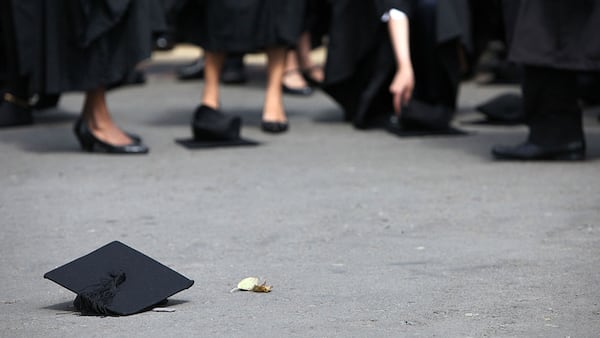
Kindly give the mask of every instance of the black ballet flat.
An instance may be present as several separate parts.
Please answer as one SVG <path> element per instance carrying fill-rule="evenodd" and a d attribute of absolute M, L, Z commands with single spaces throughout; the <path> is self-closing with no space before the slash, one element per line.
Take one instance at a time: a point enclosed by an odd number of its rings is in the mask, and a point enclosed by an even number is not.
<path fill-rule="evenodd" d="M 309 86 L 294 88 L 287 86 L 284 84 L 282 84 L 282 91 L 286 94 L 301 96 L 309 96 L 313 94 L 313 89 Z"/>
<path fill-rule="evenodd" d="M 74 132 L 81 146 L 82 150 L 89 152 L 95 152 L 113 154 L 146 154 L 149 152 L 149 148 L 141 142 L 140 136 L 132 135 L 133 136 L 127 135 L 132 139 L 132 143 L 120 146 L 109 144 L 97 138 L 91 131 L 85 122 L 81 118 L 76 121 L 74 128 Z"/>
<path fill-rule="evenodd" d="M 286 132 L 289 128 L 289 126 L 287 122 L 280 122 L 262 121 L 261 123 L 261 127 L 262 131 L 269 133 L 275 133 L 273 134 Z"/>
<path fill-rule="evenodd" d="M 303 96 L 309 96 L 313 93 L 313 89 L 308 85 L 307 85 L 300 87 L 291 87 L 287 85 L 284 83 L 282 83 L 282 89 L 283 93 L 292 95 Z M 298 69 L 292 69 L 285 72 L 284 73 L 284 79 L 288 76 L 296 74 L 302 77 L 303 76 L 302 72 Z"/>
<path fill-rule="evenodd" d="M 128 132 L 125 131 L 124 133 L 135 143 L 139 144 L 143 143 L 143 140 L 140 135 Z M 80 117 L 76 122 L 73 130 L 81 128 L 82 127 L 78 125 L 82 123 L 82 119 Z"/>

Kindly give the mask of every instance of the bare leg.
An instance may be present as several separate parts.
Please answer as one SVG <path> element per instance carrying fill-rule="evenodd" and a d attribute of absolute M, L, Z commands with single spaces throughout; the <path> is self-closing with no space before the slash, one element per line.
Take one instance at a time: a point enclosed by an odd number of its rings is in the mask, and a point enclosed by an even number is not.
<path fill-rule="evenodd" d="M 94 136 L 104 142 L 116 146 L 121 146 L 130 144 L 133 142 L 131 138 L 124 133 L 113 121 L 107 106 L 106 99 L 106 92 L 104 88 L 98 88 L 87 92 L 83 109 L 83 119 L 85 123 L 87 123 Z"/>
<path fill-rule="evenodd" d="M 301 36 L 298 43 L 297 50 L 298 61 L 300 68 L 304 71 L 308 72 L 310 77 L 317 82 L 322 82 L 324 79 L 324 73 L 322 67 L 316 66 L 314 65 L 310 56 L 311 48 L 311 37 L 309 32 L 304 32 Z"/>
<path fill-rule="evenodd" d="M 221 71 L 225 58 L 225 53 L 219 52 L 205 52 L 204 87 L 202 97 L 202 104 L 214 109 L 218 109 L 220 106 L 220 83 L 219 85 Z"/>
<path fill-rule="evenodd" d="M 296 50 L 289 50 L 286 54 L 286 61 L 285 70 L 283 78 L 283 85 L 289 88 L 294 89 L 307 87 L 307 83 L 302 75 L 298 60 L 298 54 Z"/>
<path fill-rule="evenodd" d="M 286 55 L 286 49 L 281 47 L 267 49 L 268 65 L 268 79 L 266 91 L 264 108 L 262 117 L 263 121 L 274 122 L 286 122 L 287 120 L 283 104 L 282 89 L 282 81 L 285 67 Z"/>

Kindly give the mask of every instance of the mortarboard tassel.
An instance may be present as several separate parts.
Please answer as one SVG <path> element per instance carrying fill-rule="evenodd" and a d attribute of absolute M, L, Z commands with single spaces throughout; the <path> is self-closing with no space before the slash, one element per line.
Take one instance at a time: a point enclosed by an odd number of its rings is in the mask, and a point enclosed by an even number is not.
<path fill-rule="evenodd" d="M 126 276 L 124 272 L 118 272 L 116 273 L 110 273 L 109 278 L 105 279 L 98 284 L 85 288 L 83 291 L 79 292 L 74 302 L 75 308 L 83 314 L 81 315 L 117 315 L 108 309 L 117 293 L 120 285 L 126 280 Z"/>

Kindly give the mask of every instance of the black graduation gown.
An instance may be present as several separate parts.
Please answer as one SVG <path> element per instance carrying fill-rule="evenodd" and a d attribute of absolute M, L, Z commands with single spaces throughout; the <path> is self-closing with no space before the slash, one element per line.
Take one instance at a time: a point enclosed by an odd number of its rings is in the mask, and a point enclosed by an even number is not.
<path fill-rule="evenodd" d="M 596 0 L 579 0 L 575 1 L 567 0 L 522 0 L 517 18 L 510 55 L 512 61 L 524 64 L 570 70 L 600 70 L 600 2 Z"/>
<path fill-rule="evenodd" d="M 59 93 L 67 91 L 82 91 L 119 84 L 126 80 L 139 62 L 149 57 L 152 50 L 152 32 L 164 30 L 165 26 L 162 4 L 157 0 L 12 0 L 15 29 L 19 61 L 18 65 L 21 75 L 30 78 L 31 93 Z"/>
<path fill-rule="evenodd" d="M 543 1 L 537 0 L 521 0 L 514 28 L 514 34 L 509 56 L 511 60 L 524 65 L 523 98 L 524 111 L 529 131 L 528 141 L 539 146 L 562 146 L 575 142 L 580 144 L 584 142 L 584 133 L 582 123 L 582 112 L 577 100 L 582 94 L 577 85 L 576 71 L 600 71 L 600 41 L 597 36 L 600 31 L 600 3 L 595 0 L 568 1 L 564 0 Z"/>
<path fill-rule="evenodd" d="M 326 0 L 307 0 L 307 6 L 304 27 L 303 32 L 309 32 L 311 37 L 311 43 L 313 48 L 319 47 L 323 42 L 324 37 L 327 33 L 329 27 L 330 7 Z"/>
<path fill-rule="evenodd" d="M 411 53 L 415 76 L 415 87 L 413 99 L 432 105 L 444 105 L 451 114 L 446 114 L 444 124 L 448 123 L 455 105 L 460 75 L 457 49 L 459 41 L 470 49 L 466 1 L 458 0 L 429 1 L 413 0 L 332 0 L 330 36 L 324 90 L 334 98 L 344 109 L 347 120 L 351 120 L 356 127 L 363 128 L 380 125 L 393 111 L 391 94 L 388 89 L 396 70 L 396 63 L 386 24 L 381 22 L 381 15 L 393 7 L 406 13 L 409 17 L 411 37 Z"/>
<path fill-rule="evenodd" d="M 178 20 L 183 40 L 196 44 L 209 51 L 242 53 L 259 51 L 269 47 L 292 47 L 296 45 L 304 26 L 306 0 L 190 0 Z"/>

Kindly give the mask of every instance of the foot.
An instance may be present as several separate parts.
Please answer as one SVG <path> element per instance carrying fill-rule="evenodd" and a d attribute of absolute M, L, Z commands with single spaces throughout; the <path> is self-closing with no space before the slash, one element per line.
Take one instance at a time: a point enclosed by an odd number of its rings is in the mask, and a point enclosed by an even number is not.
<path fill-rule="evenodd" d="M 273 134 L 286 132 L 289 128 L 289 126 L 287 122 L 276 122 L 262 121 L 261 124 L 261 128 L 264 132 L 269 133 L 275 133 Z"/>
<path fill-rule="evenodd" d="M 292 70 L 287 70 L 284 74 L 282 82 L 282 88 L 284 93 L 294 95 L 307 96 L 312 94 L 312 88 L 308 84 L 302 74 L 299 69 L 290 69 Z"/>
<path fill-rule="evenodd" d="M 540 146 L 527 141 L 527 142 L 514 146 L 505 146 L 497 145 L 492 148 L 492 153 L 495 158 L 507 160 L 546 160 L 569 161 L 579 161 L 585 159 L 585 141 L 578 141 L 556 146 Z"/>
<path fill-rule="evenodd" d="M 80 118 L 76 122 L 74 128 L 74 132 L 79 142 L 82 149 L 88 152 L 96 152 L 114 154 L 145 154 L 149 152 L 149 148 L 143 144 L 139 138 L 136 140 L 130 140 L 130 142 L 126 144 L 115 144 L 104 141 L 94 134 L 86 121 Z"/>
<path fill-rule="evenodd" d="M 285 113 L 282 109 L 273 108 L 269 109 L 270 108 L 266 107 L 264 112 L 263 110 L 262 121 L 273 122 L 287 123 L 287 119 Z"/>
<path fill-rule="evenodd" d="M 287 131 L 289 128 L 288 122 L 284 111 L 282 106 L 277 106 L 269 107 L 266 105 L 263 113 L 261 125 L 261 129 L 266 132 L 271 133 L 281 133 Z"/>
<path fill-rule="evenodd" d="M 90 119 L 88 120 L 83 120 L 86 125 L 86 129 L 97 139 L 107 144 L 115 146 L 124 146 L 136 143 L 137 140 L 135 140 L 126 133 L 121 130 L 111 119 L 103 119 L 99 121 L 98 119 Z M 84 116 L 94 116 L 91 114 L 84 114 Z"/>
<path fill-rule="evenodd" d="M 308 83 L 313 86 L 320 86 L 323 82 L 325 77 L 323 67 L 318 65 L 314 65 L 316 66 L 311 66 L 307 68 L 303 69 L 302 73 L 304 78 L 305 78 Z"/>

